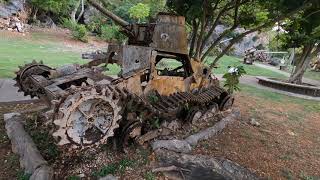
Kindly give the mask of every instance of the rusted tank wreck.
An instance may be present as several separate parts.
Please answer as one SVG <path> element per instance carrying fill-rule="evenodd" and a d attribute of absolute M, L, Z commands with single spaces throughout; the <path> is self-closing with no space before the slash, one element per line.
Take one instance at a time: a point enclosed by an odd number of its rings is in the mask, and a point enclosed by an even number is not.
<path fill-rule="evenodd" d="M 37 97 L 47 103 L 51 108 L 54 127 L 53 136 L 57 137 L 59 145 L 83 148 L 105 143 L 109 137 L 113 137 L 117 131 L 121 142 L 125 143 L 130 139 L 135 139 L 155 128 L 152 124 L 157 121 L 178 119 L 186 123 L 199 111 L 203 111 L 215 107 L 223 111 L 231 107 L 234 101 L 233 97 L 220 87 L 218 81 L 211 73 L 208 68 L 203 66 L 200 62 L 188 56 L 187 37 L 184 17 L 161 13 L 157 16 L 156 21 L 146 24 L 130 24 L 103 8 L 98 4 L 91 0 L 90 4 L 115 21 L 118 25 L 122 26 L 123 33 L 128 36 L 128 45 L 109 45 L 107 52 L 98 52 L 94 54 L 85 54 L 84 58 L 94 58 L 89 63 L 82 65 L 70 65 L 57 68 L 50 67 L 35 61 L 20 68 L 15 79 L 20 90 L 32 97 Z M 117 78 L 105 76 L 100 66 L 109 64 L 116 63 L 121 67 L 121 72 Z"/>

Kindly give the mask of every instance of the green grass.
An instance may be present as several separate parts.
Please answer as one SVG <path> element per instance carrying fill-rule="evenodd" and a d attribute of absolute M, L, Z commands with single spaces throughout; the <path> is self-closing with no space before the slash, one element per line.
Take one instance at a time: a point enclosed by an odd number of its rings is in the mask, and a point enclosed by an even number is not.
<path fill-rule="evenodd" d="M 0 78 L 10 78 L 14 77 L 14 72 L 18 70 L 18 66 L 20 66 L 30 62 L 33 60 L 43 60 L 45 64 L 53 67 L 57 67 L 66 64 L 78 63 L 81 64 L 87 61 L 81 59 L 81 52 L 66 46 L 60 42 L 52 35 L 44 33 L 31 33 L 31 37 L 26 38 L 14 37 L 9 38 L 2 35 L 0 30 Z M 265 69 L 251 65 L 246 65 L 242 64 L 242 61 L 238 58 L 228 56 L 224 56 L 218 63 L 219 68 L 213 70 L 215 74 L 223 74 L 227 72 L 229 66 L 234 66 L 243 65 L 248 75 L 257 76 L 263 76 L 279 78 L 286 78 L 284 75 Z M 107 75 L 113 75 L 118 74 L 120 70 L 119 66 L 115 65 L 108 65 L 108 71 L 104 73 Z M 206 62 L 209 63 L 213 61 L 213 57 L 208 57 Z M 308 76 L 313 76 L 312 72 L 307 72 Z M 177 66 L 177 64 L 171 63 L 168 64 L 172 66 Z"/>
<path fill-rule="evenodd" d="M 251 95 L 249 96 L 254 96 L 262 98 L 264 100 L 272 101 L 276 102 L 287 103 L 299 104 L 299 105 L 303 106 L 303 107 L 302 111 L 309 112 L 320 112 L 320 102 L 318 101 L 307 100 L 299 98 L 288 96 L 270 91 L 269 90 L 259 89 L 255 87 L 248 85 L 240 84 L 240 87 L 242 92 Z"/>
<path fill-rule="evenodd" d="M 78 52 L 73 52 L 70 48 L 66 47 L 61 43 L 53 40 L 49 37 L 48 42 L 37 41 L 37 39 L 46 37 L 44 35 L 36 34 L 32 34 L 32 36 L 30 39 L 12 38 L 8 38 L 1 36 L 0 41 L 0 78 L 10 78 L 14 77 L 14 72 L 18 70 L 18 65 L 23 65 L 32 61 L 33 60 L 42 61 L 50 66 L 56 67 L 65 64 L 77 63 L 81 64 L 86 61 L 81 59 L 81 54 Z"/>
<path fill-rule="evenodd" d="M 99 170 L 100 171 L 93 172 L 93 176 L 98 177 L 103 177 L 109 174 L 115 175 L 117 173 L 124 174 L 126 170 L 126 168 L 131 167 L 134 165 L 135 161 L 128 159 L 123 159 L 118 162 L 106 165 Z"/>
<path fill-rule="evenodd" d="M 320 72 L 318 72 L 307 70 L 304 75 L 304 77 L 309 78 L 311 79 L 320 81 Z"/>
<path fill-rule="evenodd" d="M 240 65 L 244 67 L 247 73 L 247 75 L 256 76 L 262 76 L 278 78 L 279 78 L 283 79 L 288 78 L 282 74 L 266 69 L 253 65 L 249 65 L 243 64 L 241 59 L 235 57 L 227 56 L 223 56 L 218 63 L 218 68 L 214 69 L 213 72 L 213 73 L 218 74 L 225 74 L 228 70 L 228 66 L 240 66 Z M 213 61 L 213 57 L 209 57 L 208 59 L 207 57 L 206 63 L 209 64 Z"/>

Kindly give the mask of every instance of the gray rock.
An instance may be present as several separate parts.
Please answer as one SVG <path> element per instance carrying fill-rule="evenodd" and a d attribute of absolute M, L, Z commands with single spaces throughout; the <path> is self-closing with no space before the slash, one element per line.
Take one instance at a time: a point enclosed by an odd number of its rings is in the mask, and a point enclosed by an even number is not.
<path fill-rule="evenodd" d="M 255 180 L 259 178 L 252 172 L 236 163 L 226 159 L 220 158 L 214 158 L 210 156 L 196 155 L 191 155 L 164 150 L 158 150 L 154 153 L 156 153 L 158 159 L 163 167 L 171 166 L 173 165 L 177 167 L 182 169 L 181 173 L 183 173 L 184 179 L 195 180 L 201 179 L 202 180 L 212 180 L 217 179 L 221 180 L 228 179 L 246 180 L 250 179 L 251 180 Z"/>
<path fill-rule="evenodd" d="M 257 121 L 256 120 L 255 118 L 251 118 L 250 123 L 251 125 L 259 127 L 260 125 L 261 124 Z"/>
<path fill-rule="evenodd" d="M 32 177 L 31 175 L 30 180 L 48 180 L 53 179 L 54 173 L 53 171 L 49 166 L 45 165 L 44 166 L 40 166 L 42 167 L 37 168 L 35 172 L 33 172 Z"/>
<path fill-rule="evenodd" d="M 24 0 L 13 0 L 9 1 L 9 2 L 7 6 L 7 9 L 12 10 L 10 11 L 15 12 L 22 11 L 24 8 Z"/>
<path fill-rule="evenodd" d="M 192 148 L 189 143 L 183 140 L 158 140 L 154 142 L 153 141 L 152 146 L 153 150 L 161 149 L 162 148 L 176 152 L 179 152 L 188 153 L 192 151 Z"/>
<path fill-rule="evenodd" d="M 195 114 L 192 120 L 192 124 L 195 124 L 200 121 L 201 116 L 202 118 L 202 113 L 203 112 L 199 111 L 196 113 Z"/>
<path fill-rule="evenodd" d="M 193 146 L 197 145 L 199 141 L 208 139 L 212 137 L 223 130 L 226 126 L 234 121 L 238 118 L 240 117 L 240 111 L 238 110 L 234 110 L 230 115 L 224 118 L 218 122 L 213 126 L 209 128 L 203 130 L 195 134 L 191 135 L 185 139 L 189 144 Z"/>
<path fill-rule="evenodd" d="M 17 14 L 19 11 L 23 11 L 24 9 L 24 0 L 11 0 L 5 5 L 1 7 L 0 8 L 0 18 L 2 18 L 10 16 L 13 14 Z"/>
<path fill-rule="evenodd" d="M 273 66 L 277 66 L 281 63 L 281 59 L 276 57 L 274 57 L 270 60 L 269 64 Z"/>
<path fill-rule="evenodd" d="M 86 8 L 83 16 L 84 18 L 84 23 L 86 24 L 90 24 L 91 21 L 92 23 L 92 19 L 96 17 L 96 16 L 100 14 L 94 7 L 90 6 L 87 8 Z"/>
<path fill-rule="evenodd" d="M 0 7 L 0 18 L 6 18 L 10 16 L 11 16 L 11 14 L 9 10 L 4 7 Z"/>
<path fill-rule="evenodd" d="M 111 175 L 108 175 L 106 176 L 98 179 L 101 180 L 118 180 L 118 178 Z"/>
<path fill-rule="evenodd" d="M 56 27 L 56 25 L 52 19 L 48 16 L 46 16 L 43 23 L 46 27 L 48 27 L 52 29 L 55 29 Z"/>
<path fill-rule="evenodd" d="M 30 180 L 44 180 L 42 179 L 51 180 L 53 177 L 53 170 L 49 167 L 47 163 L 41 155 L 35 144 L 29 134 L 24 130 L 24 126 L 22 122 L 23 120 L 21 114 L 17 113 L 12 113 L 8 114 L 5 114 L 4 117 L 6 131 L 11 142 L 12 146 L 12 151 L 20 156 L 20 164 L 26 172 L 32 174 Z"/>
<path fill-rule="evenodd" d="M 252 47 L 257 47 L 261 45 L 269 43 L 268 42 L 268 38 L 262 34 L 260 34 L 256 32 L 249 34 L 246 36 L 239 42 L 235 44 L 234 45 L 230 53 L 230 54 L 241 57 L 245 55 L 244 51 Z M 213 41 L 222 33 L 226 30 L 226 29 L 231 28 L 224 25 L 218 25 L 215 29 L 214 33 L 213 33 L 208 42 L 212 42 Z M 245 29 L 243 28 L 236 28 L 233 33 L 237 34 L 245 32 Z M 228 45 L 229 41 L 226 41 L 221 44 L 224 46 Z"/>

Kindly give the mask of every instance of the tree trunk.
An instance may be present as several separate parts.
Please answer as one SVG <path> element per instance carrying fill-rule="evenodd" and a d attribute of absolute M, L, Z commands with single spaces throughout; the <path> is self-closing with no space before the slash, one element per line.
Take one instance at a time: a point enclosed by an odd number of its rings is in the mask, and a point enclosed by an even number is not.
<path fill-rule="evenodd" d="M 206 26 L 206 22 L 205 24 L 206 20 L 205 13 L 204 13 L 202 18 L 199 24 L 200 28 L 201 27 L 199 36 L 198 37 L 196 48 L 195 57 L 196 59 L 200 59 L 200 55 L 201 53 L 200 51 L 201 45 L 205 31 Z"/>
<path fill-rule="evenodd" d="M 78 16 L 77 21 L 78 23 L 80 19 L 83 15 L 84 13 L 84 0 L 81 0 L 81 11 Z"/>
<path fill-rule="evenodd" d="M 298 65 L 297 63 L 294 71 L 291 75 L 289 79 L 289 83 L 300 84 L 302 84 L 302 79 L 305 72 L 306 71 L 309 64 L 311 60 L 311 59 L 310 55 L 312 50 L 314 46 L 313 44 L 308 44 L 310 45 L 306 45 L 303 49 L 303 53 L 299 59 Z"/>
<path fill-rule="evenodd" d="M 32 20 L 31 18 L 32 22 L 36 22 L 37 18 L 38 8 L 36 7 L 34 7 L 32 11 L 32 16 L 31 14 Z"/>
<path fill-rule="evenodd" d="M 195 45 L 198 29 L 199 25 L 195 19 L 194 18 L 192 25 L 193 26 L 192 31 L 192 35 L 190 45 L 189 55 L 190 57 L 193 56 L 194 52 Z"/>
<path fill-rule="evenodd" d="M 76 14 L 81 2 L 81 0 L 77 1 L 77 3 L 75 5 L 75 6 L 70 15 L 70 19 L 74 22 L 76 22 Z"/>

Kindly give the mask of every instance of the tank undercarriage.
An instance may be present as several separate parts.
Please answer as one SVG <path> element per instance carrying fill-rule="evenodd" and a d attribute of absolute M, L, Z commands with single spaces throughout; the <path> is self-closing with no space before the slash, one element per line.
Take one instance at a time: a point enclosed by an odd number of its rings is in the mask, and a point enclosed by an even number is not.
<path fill-rule="evenodd" d="M 20 68 L 15 79 L 19 90 L 32 97 L 37 97 L 47 103 L 52 112 L 52 123 L 54 127 L 52 135 L 56 138 L 58 145 L 65 146 L 72 148 L 81 148 L 96 146 L 107 142 L 108 138 L 116 136 L 120 141 L 121 146 L 128 144 L 129 139 L 137 140 L 146 133 L 157 128 L 154 122 L 160 123 L 164 121 L 168 121 L 178 119 L 184 123 L 191 123 L 193 117 L 196 112 L 203 111 L 214 108 L 219 109 L 222 111 L 229 109 L 232 105 L 234 100 L 223 88 L 213 85 L 191 91 L 181 92 L 176 92 L 169 95 L 161 95 L 157 90 L 153 90 L 144 95 L 138 94 L 123 86 L 123 82 L 122 78 L 116 79 L 103 75 L 98 69 L 82 67 L 78 65 L 70 65 L 55 69 L 34 61 Z"/>

